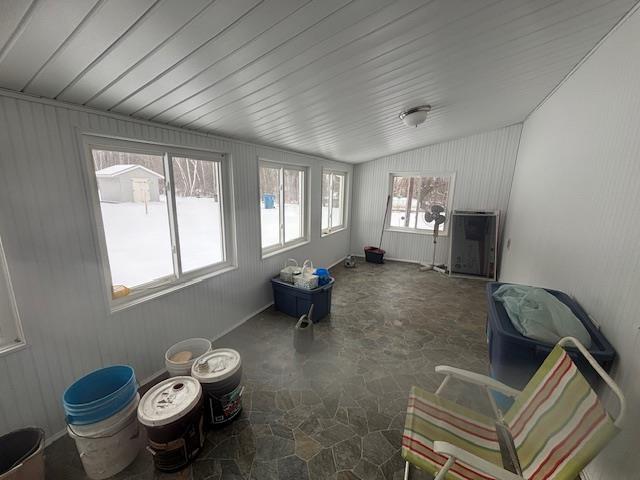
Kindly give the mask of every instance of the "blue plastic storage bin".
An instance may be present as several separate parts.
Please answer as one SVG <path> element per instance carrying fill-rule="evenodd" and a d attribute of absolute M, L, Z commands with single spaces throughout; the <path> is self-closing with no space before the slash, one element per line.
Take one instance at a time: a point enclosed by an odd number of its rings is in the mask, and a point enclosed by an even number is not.
<path fill-rule="evenodd" d="M 317 323 L 329 314 L 331 309 L 331 297 L 332 287 L 335 281 L 333 278 L 325 285 L 312 290 L 303 289 L 282 281 L 277 276 L 271 279 L 275 308 L 280 311 L 294 317 L 298 318 L 307 313 L 313 303 L 314 309 L 312 316 L 313 323 Z"/>
<path fill-rule="evenodd" d="M 514 327 L 502 303 L 495 300 L 492 294 L 504 283 L 496 282 L 489 282 L 486 287 L 486 293 L 488 310 L 486 331 L 489 350 L 489 358 L 492 377 L 515 388 L 522 389 L 541 365 L 555 345 L 549 344 L 522 336 Z M 588 350 L 605 370 L 609 372 L 617 354 L 611 345 L 589 318 L 581 306 L 565 293 L 556 290 L 544 289 L 569 307 L 576 317 L 580 320 L 591 336 L 592 344 Z M 570 348 L 566 349 L 581 372 L 594 387 L 598 385 L 601 378 L 576 349 Z"/>

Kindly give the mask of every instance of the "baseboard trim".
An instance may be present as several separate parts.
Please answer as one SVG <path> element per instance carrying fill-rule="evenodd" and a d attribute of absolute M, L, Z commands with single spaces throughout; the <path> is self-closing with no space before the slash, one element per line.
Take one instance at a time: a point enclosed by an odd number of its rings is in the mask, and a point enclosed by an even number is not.
<path fill-rule="evenodd" d="M 393 261 L 413 264 L 420 265 L 423 264 L 419 261 L 408 259 L 397 258 L 391 257 L 385 257 L 385 260 Z M 354 252 L 353 256 L 364 259 L 364 255 L 360 254 L 361 253 L 355 254 Z"/>
<path fill-rule="evenodd" d="M 236 328 L 240 326 L 253 317 L 267 309 L 273 305 L 273 300 L 267 304 L 261 307 L 247 316 L 243 317 L 240 322 L 212 338 L 210 339 L 214 341 L 222 337 Z M 148 376 L 139 382 L 139 389 L 144 391 L 146 386 L 155 383 L 156 380 L 166 374 L 166 369 L 162 368 Z M 49 436 L 45 440 L 45 448 L 64 436 L 67 432 L 66 426 L 65 428 Z"/>
<path fill-rule="evenodd" d="M 232 326 L 210 339 L 215 341 L 239 327 L 255 316 L 266 310 L 272 306 L 275 302 L 271 301 L 244 317 L 236 324 Z M 163 376 L 166 372 L 166 368 L 162 368 L 139 382 L 141 391 L 144 387 L 155 382 L 158 378 Z M 66 426 L 65 428 L 49 436 L 45 440 L 45 447 L 47 447 L 62 437 L 67 433 Z M 333 262 L 335 263 L 330 264 L 328 268 L 332 268 L 344 261 L 346 255 Z"/>

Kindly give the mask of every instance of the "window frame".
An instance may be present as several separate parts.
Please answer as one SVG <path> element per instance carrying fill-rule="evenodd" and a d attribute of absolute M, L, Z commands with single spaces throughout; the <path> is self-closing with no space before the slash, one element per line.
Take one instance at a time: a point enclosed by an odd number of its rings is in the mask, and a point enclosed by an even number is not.
<path fill-rule="evenodd" d="M 449 188 L 445 213 L 447 219 L 444 224 L 444 229 L 438 232 L 438 236 L 446 238 L 449 234 L 449 222 L 453 206 L 454 190 L 456 173 L 443 171 L 420 171 L 418 172 L 389 172 L 388 185 L 388 195 L 393 199 L 393 186 L 394 178 L 399 177 L 449 177 Z M 391 214 L 393 210 L 393 201 L 391 201 L 388 206 L 387 217 L 384 227 L 385 231 L 425 235 L 434 236 L 434 230 L 420 229 L 413 227 L 400 227 L 391 225 Z"/>
<path fill-rule="evenodd" d="M 0 281 L 5 283 L 7 294 L 7 299 L 11 310 L 9 318 L 5 320 L 11 324 L 0 322 L 0 329 L 8 327 L 14 328 L 16 333 L 16 337 L 14 341 L 6 343 L 0 343 L 0 357 L 15 351 L 25 348 L 27 344 L 22 326 L 20 315 L 16 300 L 8 264 L 5 253 L 1 237 L 0 238 Z"/>
<path fill-rule="evenodd" d="M 348 213 L 347 203 L 348 193 L 348 172 L 341 170 L 330 168 L 323 168 L 322 171 L 320 196 L 321 218 L 320 227 L 322 238 L 347 229 Z M 329 208 L 329 227 L 325 229 L 322 226 L 323 188 L 324 176 L 327 174 L 331 175 L 329 190 L 330 194 L 330 202 L 332 201 L 333 175 L 339 175 L 343 177 L 342 202 L 342 220 L 341 224 L 334 228 L 331 223 L 333 208 Z"/>
<path fill-rule="evenodd" d="M 81 138 L 84 156 L 83 161 L 88 187 L 87 191 L 96 232 L 96 241 L 100 257 L 100 266 L 103 276 L 105 296 L 112 313 L 163 295 L 237 268 L 232 168 L 229 155 L 215 151 L 137 140 L 117 138 L 91 133 L 82 133 Z M 118 298 L 112 298 L 113 284 L 98 189 L 92 152 L 94 149 L 162 156 L 165 190 L 173 269 L 174 273 L 131 288 L 128 295 Z M 220 162 L 220 177 L 223 261 L 186 272 L 182 271 L 178 221 L 174 187 L 174 176 L 172 159 L 177 158 Z"/>
<path fill-rule="evenodd" d="M 310 171 L 309 166 L 275 161 L 263 158 L 258 158 L 258 169 L 257 174 L 258 186 L 257 190 L 258 196 L 259 240 L 263 260 L 264 259 L 309 243 L 309 196 L 308 194 L 310 182 Z M 262 216 L 260 206 L 262 202 L 260 195 L 261 190 L 260 185 L 260 170 L 262 167 L 280 169 L 280 195 L 279 204 L 280 226 L 279 233 L 280 243 L 264 248 L 262 246 Z M 301 225 L 303 229 L 303 235 L 297 239 L 287 242 L 285 240 L 285 222 L 284 199 L 284 170 L 296 170 L 303 173 L 302 192 L 302 201 L 303 205 L 300 211 L 303 216 L 301 220 Z"/>

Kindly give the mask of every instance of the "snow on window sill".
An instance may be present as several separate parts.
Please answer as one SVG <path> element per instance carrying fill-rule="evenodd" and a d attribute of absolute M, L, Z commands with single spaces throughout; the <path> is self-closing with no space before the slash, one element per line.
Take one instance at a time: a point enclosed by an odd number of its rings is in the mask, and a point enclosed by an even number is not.
<path fill-rule="evenodd" d="M 402 233 L 417 234 L 422 235 L 433 236 L 434 232 L 433 230 L 423 230 L 411 228 L 391 227 L 388 226 L 384 228 L 386 232 L 393 232 Z M 442 231 L 438 233 L 438 237 L 448 237 L 448 231 Z"/>
<path fill-rule="evenodd" d="M 335 229 L 322 231 L 321 236 L 322 237 L 326 237 L 336 233 L 338 233 L 346 230 L 346 226 L 343 226 Z"/>
<path fill-rule="evenodd" d="M 119 298 L 111 301 L 111 313 L 115 313 L 131 307 L 168 294 L 222 274 L 238 269 L 238 265 L 230 264 L 213 271 L 208 272 L 197 276 L 162 284 L 146 291 L 134 292 L 128 296 Z"/>
<path fill-rule="evenodd" d="M 262 258 L 263 260 L 277 255 L 294 249 L 299 247 L 310 243 L 309 239 L 303 239 L 295 243 L 290 244 L 280 248 L 276 248 L 275 250 L 268 249 L 266 252 L 263 250 Z"/>

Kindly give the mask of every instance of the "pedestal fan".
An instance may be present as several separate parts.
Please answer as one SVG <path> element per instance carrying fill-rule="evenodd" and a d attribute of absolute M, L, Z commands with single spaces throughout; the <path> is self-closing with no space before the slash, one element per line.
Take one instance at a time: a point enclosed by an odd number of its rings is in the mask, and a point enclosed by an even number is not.
<path fill-rule="evenodd" d="M 437 241 L 440 225 L 445 222 L 446 218 L 443 214 L 445 208 L 440 205 L 432 205 L 429 212 L 424 212 L 424 217 L 425 223 L 434 223 L 433 236 L 433 244 L 432 261 L 430 265 L 421 266 L 421 271 L 435 270 L 442 273 L 445 273 L 444 265 L 436 266 L 435 264 Z"/>

